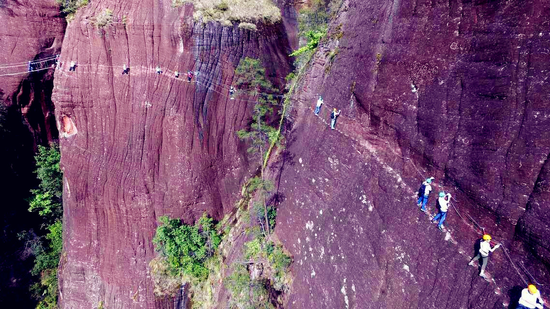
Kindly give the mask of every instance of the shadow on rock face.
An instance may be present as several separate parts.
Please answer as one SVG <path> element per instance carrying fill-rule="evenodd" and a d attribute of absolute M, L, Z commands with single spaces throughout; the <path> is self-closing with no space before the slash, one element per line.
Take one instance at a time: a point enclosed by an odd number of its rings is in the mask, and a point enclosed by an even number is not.
<path fill-rule="evenodd" d="M 521 296 L 521 293 L 523 289 L 523 287 L 519 286 L 515 286 L 507 292 L 510 299 L 510 303 L 508 307 L 508 309 L 513 309 L 517 308 L 519 300 Z"/>

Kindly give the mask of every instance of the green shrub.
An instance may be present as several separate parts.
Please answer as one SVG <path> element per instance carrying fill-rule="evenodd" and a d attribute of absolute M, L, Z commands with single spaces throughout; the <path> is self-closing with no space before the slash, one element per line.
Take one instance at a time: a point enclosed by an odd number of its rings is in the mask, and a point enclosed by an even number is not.
<path fill-rule="evenodd" d="M 207 278 L 209 271 L 205 265 L 206 260 L 213 255 L 221 241 L 221 237 L 215 229 L 212 219 L 207 217 L 205 213 L 195 226 L 183 224 L 180 219 L 172 219 L 166 216 L 160 217 L 161 224 L 157 229 L 153 242 L 157 251 L 165 258 L 169 266 L 169 270 L 175 277 L 184 274 L 202 280 Z"/>
<path fill-rule="evenodd" d="M 69 15 L 75 14 L 79 8 L 88 5 L 89 1 L 90 0 L 56 0 L 57 3 L 61 5 L 61 11 L 66 14 Z"/>
<path fill-rule="evenodd" d="M 244 244 L 245 248 L 245 250 L 244 255 L 245 259 L 254 259 L 259 257 L 262 252 L 262 239 L 258 237 L 253 240 L 248 242 Z"/>
<path fill-rule="evenodd" d="M 106 8 L 101 12 L 97 15 L 95 17 L 94 23 L 96 27 L 101 28 L 102 28 L 112 23 L 113 11 L 110 9 Z"/>
<path fill-rule="evenodd" d="M 62 233 L 62 182 L 63 176 L 59 166 L 61 156 L 57 145 L 53 144 L 50 147 L 38 146 L 38 152 L 35 157 L 36 163 L 36 168 L 35 172 L 39 181 L 39 185 L 37 189 L 30 190 L 33 196 L 29 202 L 29 211 L 37 211 L 42 217 L 44 222 L 43 226 L 47 229 L 46 237 L 38 237 L 31 232 L 20 234 L 20 238 L 24 238 L 27 246 L 32 250 L 32 253 L 35 257 L 34 266 L 31 272 L 34 275 L 40 275 L 40 281 L 31 286 L 32 295 L 39 301 L 36 308 L 57 308 L 58 287 L 57 272 L 59 261 L 63 246 Z"/>
<path fill-rule="evenodd" d="M 274 309 L 275 307 L 271 304 L 268 291 L 264 282 L 257 280 L 251 280 L 246 266 L 240 264 L 232 263 L 233 273 L 224 280 L 224 285 L 231 295 L 230 304 L 231 308 L 238 307 L 236 308 L 257 309 Z"/>
<path fill-rule="evenodd" d="M 315 30 L 311 30 L 307 32 L 306 31 L 305 35 L 307 38 L 307 44 L 290 54 L 290 56 L 295 57 L 293 56 L 298 56 L 308 51 L 315 51 L 320 41 L 326 34 L 326 30 L 319 31 Z"/>

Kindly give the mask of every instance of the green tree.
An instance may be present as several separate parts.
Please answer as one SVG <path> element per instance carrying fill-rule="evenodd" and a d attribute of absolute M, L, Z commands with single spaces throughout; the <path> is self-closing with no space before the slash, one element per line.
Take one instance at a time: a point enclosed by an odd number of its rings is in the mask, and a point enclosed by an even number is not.
<path fill-rule="evenodd" d="M 52 309 L 57 307 L 58 289 L 57 270 L 63 245 L 62 232 L 62 182 L 63 176 L 59 166 L 61 156 L 57 145 L 53 144 L 49 147 L 39 146 L 37 155 L 35 156 L 36 164 L 36 168 L 35 173 L 39 181 L 39 185 L 37 189 L 30 190 L 33 196 L 29 202 L 29 211 L 36 211 L 42 216 L 47 232 L 45 236 L 37 237 L 32 233 L 21 236 L 27 238 L 27 245 L 32 248 L 35 259 L 33 270 L 30 272 L 34 275 L 40 275 L 40 282 L 35 283 L 31 288 L 32 293 L 39 302 L 37 308 Z"/>
<path fill-rule="evenodd" d="M 35 172 L 40 181 L 38 189 L 31 190 L 33 196 L 30 202 L 30 206 L 29 211 L 37 211 L 45 220 L 47 224 L 52 224 L 62 216 L 62 173 L 59 164 L 61 158 L 59 148 L 56 144 L 52 144 L 50 147 L 38 146 L 38 153 L 35 157 L 37 168 Z"/>
<path fill-rule="evenodd" d="M 206 213 L 194 226 L 183 224 L 180 219 L 172 219 L 166 216 L 159 217 L 161 224 L 157 229 L 153 242 L 157 251 L 167 260 L 170 272 L 175 276 L 185 274 L 201 280 L 208 278 L 209 271 L 205 264 L 206 260 L 213 255 L 221 241 L 221 238 L 215 228 L 212 219 L 207 217 Z"/>
<path fill-rule="evenodd" d="M 265 200 L 267 193 L 265 188 L 270 186 L 264 177 L 264 170 L 268 152 L 269 144 L 276 142 L 275 139 L 278 139 L 278 130 L 268 124 L 268 120 L 269 116 L 273 116 L 273 108 L 277 105 L 277 101 L 273 95 L 276 91 L 272 84 L 265 78 L 265 69 L 261 64 L 260 60 L 247 57 L 241 61 L 235 71 L 238 87 L 245 90 L 252 95 L 256 97 L 252 115 L 253 121 L 249 130 L 241 130 L 237 132 L 238 137 L 243 140 L 247 140 L 252 144 L 248 150 L 251 153 L 259 153 L 261 170 L 260 177 L 252 179 L 251 184 L 255 187 L 259 188 L 264 210 L 264 216 L 265 222 L 269 222 L 267 207 Z M 269 224 L 265 224 L 266 234 L 270 234 Z"/>

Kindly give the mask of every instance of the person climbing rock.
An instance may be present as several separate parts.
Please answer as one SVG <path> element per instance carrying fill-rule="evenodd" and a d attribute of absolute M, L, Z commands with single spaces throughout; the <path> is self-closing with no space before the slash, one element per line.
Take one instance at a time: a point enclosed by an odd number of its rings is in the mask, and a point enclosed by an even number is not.
<path fill-rule="evenodd" d="M 321 107 L 323 103 L 323 99 L 320 95 L 319 97 L 315 108 L 314 114 L 317 115 L 320 113 Z"/>
<path fill-rule="evenodd" d="M 331 120 L 331 129 L 334 130 L 335 128 L 336 121 L 341 112 L 341 110 L 339 111 L 338 112 L 336 108 L 334 108 L 333 111 L 330 116 Z"/>
<path fill-rule="evenodd" d="M 490 243 L 491 239 L 491 236 L 487 234 L 484 234 L 480 243 L 480 246 L 479 251 L 476 255 L 476 256 L 472 258 L 468 265 L 473 266 L 475 261 L 480 259 L 481 257 L 482 261 L 481 270 L 479 274 L 479 276 L 485 278 L 485 274 L 484 272 L 486 268 L 488 260 L 489 253 L 493 252 L 500 247 L 500 244 L 498 244 L 492 248 L 491 247 Z"/>
<path fill-rule="evenodd" d="M 519 299 L 518 306 L 515 308 L 522 309 L 544 309 L 544 302 L 537 288 L 534 284 L 529 284 L 528 287 L 523 289 L 521 294 L 521 298 Z"/>
<path fill-rule="evenodd" d="M 437 223 L 439 220 L 438 228 L 443 231 L 443 224 L 446 218 L 447 212 L 451 198 L 452 197 L 450 193 L 445 194 L 445 192 L 441 192 L 440 191 L 438 200 L 439 208 L 439 213 L 433 218 L 432 222 Z"/>
<path fill-rule="evenodd" d="M 75 71 L 76 67 L 77 66 L 75 61 L 71 61 L 70 64 L 69 71 Z"/>
<path fill-rule="evenodd" d="M 187 78 L 189 83 L 190 83 L 193 77 L 193 73 L 192 71 L 188 71 L 187 74 Z"/>
<path fill-rule="evenodd" d="M 156 73 L 160 75 L 162 72 L 161 68 L 158 66 L 156 68 Z"/>
<path fill-rule="evenodd" d="M 179 78 L 180 74 L 178 71 L 175 71 L 174 73 L 174 77 L 177 78 Z"/>
<path fill-rule="evenodd" d="M 431 193 L 432 189 L 431 185 L 432 181 L 436 178 L 432 177 L 429 177 L 431 178 L 426 179 L 421 185 L 419 189 L 418 194 L 419 197 L 417 203 L 420 208 L 421 206 L 421 211 L 425 212 L 426 210 L 426 205 L 428 201 L 430 193 Z"/>
<path fill-rule="evenodd" d="M 230 86 L 229 95 L 230 93 L 230 99 L 233 100 L 234 98 L 233 96 L 235 92 L 235 88 L 232 86 Z"/>
<path fill-rule="evenodd" d="M 33 67 L 32 61 L 28 61 L 28 72 L 32 72 L 34 68 Z"/>
<path fill-rule="evenodd" d="M 129 69 L 125 63 L 123 66 L 123 68 L 122 75 L 126 75 L 124 74 L 128 75 L 129 73 Z"/>

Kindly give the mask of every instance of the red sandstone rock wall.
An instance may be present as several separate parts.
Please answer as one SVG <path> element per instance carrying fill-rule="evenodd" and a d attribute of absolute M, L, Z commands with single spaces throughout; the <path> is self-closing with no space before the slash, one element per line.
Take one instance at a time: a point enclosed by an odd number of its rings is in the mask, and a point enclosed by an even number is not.
<path fill-rule="evenodd" d="M 53 118 L 53 105 L 50 101 L 53 76 L 52 72 L 45 70 L 31 74 L 27 74 L 27 61 L 48 58 L 60 52 L 65 26 L 65 19 L 61 16 L 58 5 L 54 1 L 32 0 L 24 1 L 1 1 L 0 7 L 0 100 L 10 107 L 13 103 L 20 109 L 34 138 L 35 144 L 51 141 L 57 137 L 57 132 Z"/>
<path fill-rule="evenodd" d="M 235 68 L 240 60 L 246 56 L 261 58 L 274 83 L 279 85 L 289 70 L 288 61 L 289 48 L 282 24 L 262 27 L 256 32 L 213 24 L 204 25 L 193 21 L 191 5 L 173 8 L 170 1 L 99 1 L 82 8 L 68 26 L 61 56 L 62 67 L 56 71 L 54 99 L 58 124 L 61 136 L 62 164 L 64 171 L 64 251 L 60 271 L 60 302 L 63 308 L 92 308 L 103 302 L 106 308 L 148 308 L 170 306 L 155 299 L 147 264 L 154 256 L 152 240 L 159 216 L 170 215 L 191 222 L 206 211 L 218 219 L 233 208 L 244 179 L 254 173 L 256 164 L 248 161 L 246 147 L 236 138 L 236 131 L 246 126 L 250 119 L 252 99 L 245 94 L 230 101 L 228 94 Z M 102 29 L 93 25 L 97 15 L 107 9 L 112 10 L 112 21 Z M 188 69 L 197 72 L 189 84 L 185 75 Z M 78 66 L 74 72 L 69 71 L 70 61 L 76 61 Z M 130 67 L 129 75 L 121 75 L 124 63 Z M 163 74 L 155 74 L 155 66 L 160 66 Z M 174 78 L 174 70 L 181 73 L 180 78 Z"/>
<path fill-rule="evenodd" d="M 296 277 L 287 308 L 503 308 L 507 308 L 515 292 L 533 277 L 542 284 L 550 281 L 549 258 L 548 194 L 550 139 L 549 33 L 550 7 L 548 2 L 538 1 L 344 1 L 340 16 L 330 25 L 334 34 L 340 24 L 344 36 L 338 41 L 336 35 L 322 46 L 295 100 L 295 106 L 287 153 L 279 161 L 282 170 L 278 193 L 285 198 L 279 207 L 277 233 L 294 256 L 293 272 Z M 455 195 L 454 205 L 462 217 L 451 207 L 446 224 L 449 233 L 440 232 L 416 206 L 416 191 L 423 177 L 435 176 L 437 185 Z M 489 283 L 479 278 L 475 269 L 466 265 L 481 232 L 476 223 L 482 226 L 498 241 L 503 241 L 520 274 L 515 269 L 501 248 L 492 255 L 488 269 L 495 281 Z M 334 132 L 327 127 L 329 111 L 333 106 L 343 110 Z M 319 118 L 312 111 L 318 92 L 324 96 L 325 105 Z M 331 65 L 327 55 L 338 46 L 339 50 Z M 432 214 L 436 213 L 433 196 L 429 207 Z M 543 295 L 550 295 L 546 286 L 541 286 Z"/>
<path fill-rule="evenodd" d="M 50 98 L 53 85 L 53 71 L 46 70 L 31 74 L 27 73 L 27 61 L 48 56 L 59 52 L 66 20 L 59 14 L 59 8 L 55 1 L 40 0 L 18 1 L 0 1 L 0 176 L 0 195 L 2 199 L 0 206 L 0 222 L 3 231 L 0 237 L 0 308 L 32 308 L 36 302 L 31 297 L 29 289 L 32 279 L 29 272 L 33 265 L 33 259 L 29 256 L 24 243 L 18 239 L 18 233 L 30 230 L 38 231 L 40 224 L 38 216 L 27 211 L 28 205 L 29 190 L 36 185 L 36 177 L 33 173 L 34 166 L 34 152 L 36 145 L 50 141 L 57 137 L 53 112 L 53 105 Z"/>

